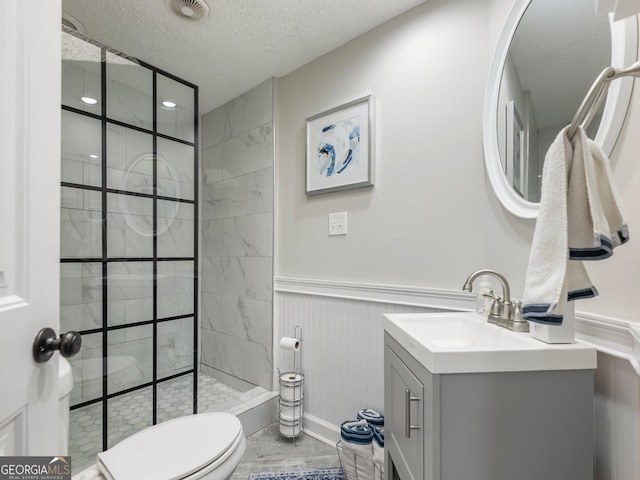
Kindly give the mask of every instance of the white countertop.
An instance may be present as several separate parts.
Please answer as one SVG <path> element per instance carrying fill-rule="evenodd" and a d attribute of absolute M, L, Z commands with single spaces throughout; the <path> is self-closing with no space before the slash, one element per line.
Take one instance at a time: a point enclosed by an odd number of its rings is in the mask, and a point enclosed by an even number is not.
<path fill-rule="evenodd" d="M 445 312 L 441 313 L 385 314 L 384 329 L 417 360 L 432 373 L 461 373 L 560 370 L 595 369 L 597 364 L 596 348 L 579 343 L 563 344 L 548 344 L 530 337 L 528 333 L 517 333 L 487 322 L 486 319 L 473 312 Z"/>

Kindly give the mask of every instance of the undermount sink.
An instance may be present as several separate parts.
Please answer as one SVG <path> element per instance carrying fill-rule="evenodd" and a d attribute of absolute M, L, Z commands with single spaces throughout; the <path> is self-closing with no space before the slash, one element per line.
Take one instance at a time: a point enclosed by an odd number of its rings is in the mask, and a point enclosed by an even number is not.
<path fill-rule="evenodd" d="M 580 343 L 564 344 L 547 344 L 533 338 L 527 333 L 517 333 L 487 322 L 486 319 L 473 312 L 444 312 L 440 313 L 385 314 L 384 329 L 432 373 L 458 373 L 592 369 L 596 368 L 596 349 Z"/>

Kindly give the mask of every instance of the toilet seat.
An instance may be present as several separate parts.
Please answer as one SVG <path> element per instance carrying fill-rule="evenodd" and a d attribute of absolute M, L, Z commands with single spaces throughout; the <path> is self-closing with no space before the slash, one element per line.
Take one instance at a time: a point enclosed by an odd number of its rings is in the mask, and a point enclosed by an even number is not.
<path fill-rule="evenodd" d="M 244 439 L 240 422 L 235 416 L 227 413 L 206 413 L 177 418 L 145 429 L 122 441 L 107 451 L 97 454 L 97 466 L 106 479 L 119 480 L 132 480 L 160 478 L 167 480 L 182 480 L 190 478 L 197 478 L 198 473 L 210 469 L 226 460 Z"/>

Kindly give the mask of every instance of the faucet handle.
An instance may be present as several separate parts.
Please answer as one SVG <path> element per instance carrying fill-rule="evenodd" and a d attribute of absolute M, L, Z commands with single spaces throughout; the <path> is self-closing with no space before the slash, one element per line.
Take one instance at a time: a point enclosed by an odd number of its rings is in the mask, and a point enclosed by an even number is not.
<path fill-rule="evenodd" d="M 522 301 L 520 300 L 514 300 L 512 301 L 513 307 L 513 319 L 516 321 L 523 321 L 522 314 Z"/>
<path fill-rule="evenodd" d="M 513 306 L 512 319 L 508 321 L 506 327 L 510 330 L 517 332 L 529 332 L 529 322 L 522 318 L 522 301 L 518 300 L 513 300 Z"/>
<path fill-rule="evenodd" d="M 502 308 L 502 299 L 498 296 L 494 294 L 490 293 L 484 293 L 483 296 L 489 298 L 493 299 L 487 319 L 487 322 L 497 324 L 499 319 Z"/>

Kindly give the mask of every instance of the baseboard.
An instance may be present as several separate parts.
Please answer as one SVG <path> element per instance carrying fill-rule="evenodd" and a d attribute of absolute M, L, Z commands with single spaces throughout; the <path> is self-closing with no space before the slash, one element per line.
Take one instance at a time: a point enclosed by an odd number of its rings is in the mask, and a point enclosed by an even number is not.
<path fill-rule="evenodd" d="M 307 413 L 304 413 L 303 423 L 304 429 L 304 433 L 315 439 L 320 441 L 334 448 L 340 439 L 340 428 L 321 419 Z"/>

